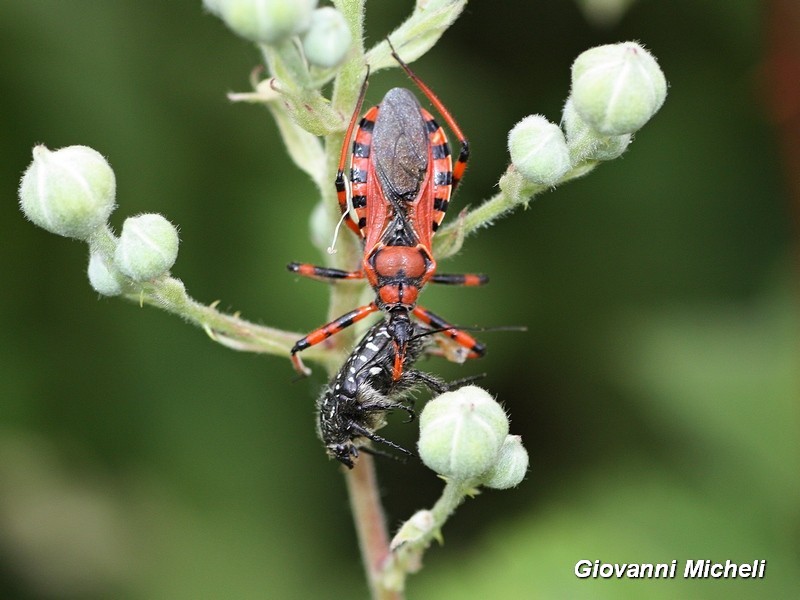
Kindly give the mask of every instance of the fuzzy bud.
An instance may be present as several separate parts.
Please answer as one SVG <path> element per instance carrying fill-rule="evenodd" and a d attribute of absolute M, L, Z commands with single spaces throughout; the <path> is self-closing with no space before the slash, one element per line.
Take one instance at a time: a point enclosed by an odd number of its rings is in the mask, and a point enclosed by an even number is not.
<path fill-rule="evenodd" d="M 563 110 L 562 121 L 571 158 L 574 165 L 582 161 L 589 160 L 607 161 L 618 157 L 626 150 L 632 139 L 632 134 L 609 136 L 601 134 L 589 126 L 575 109 L 572 100 L 568 99 Z"/>
<path fill-rule="evenodd" d="M 309 27 L 303 36 L 303 49 L 306 57 L 310 64 L 323 68 L 332 68 L 343 62 L 351 46 L 352 36 L 345 18 L 342 13 L 332 7 L 324 7 L 316 10 L 312 13 Z"/>
<path fill-rule="evenodd" d="M 20 207 L 29 220 L 50 232 L 62 236 L 85 240 L 99 227 L 105 224 L 115 206 L 115 177 L 113 171 L 103 156 L 91 148 L 84 146 L 70 146 L 52 152 L 41 144 L 33 148 L 33 161 L 24 173 L 19 189 Z"/>
<path fill-rule="evenodd" d="M 177 257 L 179 241 L 177 229 L 166 219 L 158 214 L 143 214 L 125 220 L 114 257 L 114 263 L 120 271 L 135 281 L 141 282 L 153 279 L 166 273 L 173 265 Z"/>
<path fill-rule="evenodd" d="M 312 11 L 316 8 L 317 0 L 205 0 L 204 4 L 212 12 L 220 16 L 227 26 L 238 35 L 253 42 L 271 44 L 277 44 L 290 37 L 304 31 L 309 27 Z"/>
<path fill-rule="evenodd" d="M 454 480 L 468 480 L 476 477 L 487 471 L 495 463 L 504 439 L 508 435 L 509 423 L 503 408 L 484 390 L 475 386 L 465 386 L 457 390 L 445 393 L 428 402 L 420 416 L 420 438 L 418 444 L 419 456 L 428 467 L 441 475 Z"/>
<path fill-rule="evenodd" d="M 315 205 L 309 217 L 309 226 L 311 241 L 316 248 L 325 249 L 332 243 L 332 228 L 328 208 L 325 202 L 320 202 Z"/>
<path fill-rule="evenodd" d="M 514 435 L 507 435 L 501 448 L 495 465 L 482 476 L 481 485 L 496 489 L 505 489 L 516 487 L 524 478 L 527 472 L 529 460 L 527 452 L 522 444 L 521 437 Z"/>
<path fill-rule="evenodd" d="M 634 41 L 595 47 L 584 52 L 572 64 L 572 83 L 571 98 L 577 111 L 590 127 L 604 135 L 611 136 L 632 133 L 638 130 L 660 109 L 666 99 L 667 85 L 664 75 L 654 57 Z"/>
<path fill-rule="evenodd" d="M 416 542 L 429 536 L 433 531 L 436 525 L 432 511 L 424 509 L 418 511 L 407 520 L 401 527 L 390 543 L 390 549 L 393 550 L 406 543 L 411 542 Z"/>
<path fill-rule="evenodd" d="M 558 126 L 548 121 L 545 117 L 538 115 L 532 115 L 525 118 L 514 126 L 508 136 L 508 146 L 512 164 L 525 178 L 533 182 L 548 186 L 555 185 L 571 168 L 570 155 L 563 132 Z"/>
<path fill-rule="evenodd" d="M 124 275 L 122 275 L 114 264 L 107 262 L 103 256 L 96 252 L 91 252 L 87 272 L 90 283 L 93 289 L 100 294 L 106 296 L 116 296 L 123 293 L 126 282 Z"/>

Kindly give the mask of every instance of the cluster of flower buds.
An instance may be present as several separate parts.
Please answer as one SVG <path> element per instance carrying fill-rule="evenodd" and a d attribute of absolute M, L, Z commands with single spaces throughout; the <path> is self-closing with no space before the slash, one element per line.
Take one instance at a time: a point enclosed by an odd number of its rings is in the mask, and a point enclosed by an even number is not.
<path fill-rule="evenodd" d="M 443 393 L 427 403 L 420 417 L 420 436 L 418 444 L 419 456 L 428 467 L 449 480 L 465 482 L 472 486 L 482 485 L 490 488 L 503 489 L 514 487 L 522 481 L 528 469 L 528 456 L 519 436 L 509 435 L 509 420 L 503 408 L 487 391 L 475 386 L 466 386 L 454 391 Z"/>
<path fill-rule="evenodd" d="M 653 56 L 637 43 L 627 42 L 596 47 L 583 52 L 573 63 L 571 92 L 563 111 L 562 128 L 539 115 L 528 116 L 513 128 L 509 135 L 509 148 L 512 164 L 527 180 L 542 185 L 553 186 L 588 163 L 614 159 L 624 152 L 635 133 L 660 109 L 666 97 L 667 85 L 664 75 Z"/>
<path fill-rule="evenodd" d="M 274 46 L 296 37 L 300 39 L 306 59 L 311 65 L 326 69 L 331 69 L 342 63 L 346 57 L 352 42 L 352 34 L 342 13 L 332 7 L 317 8 L 317 0 L 204 0 L 204 4 L 209 11 L 219 16 L 234 33 L 252 42 Z"/>
<path fill-rule="evenodd" d="M 33 148 L 33 161 L 24 173 L 19 190 L 20 205 L 23 212 L 33 223 L 52 233 L 85 241 L 90 247 L 88 275 L 92 287 L 101 295 L 114 296 L 135 288 L 136 284 L 152 280 L 166 274 L 173 265 L 177 257 L 179 240 L 176 228 L 159 214 L 145 214 L 125 219 L 119 239 L 110 233 L 107 221 L 115 207 L 116 182 L 114 172 L 101 154 L 87 146 L 72 146 L 52 151 L 41 145 Z"/>

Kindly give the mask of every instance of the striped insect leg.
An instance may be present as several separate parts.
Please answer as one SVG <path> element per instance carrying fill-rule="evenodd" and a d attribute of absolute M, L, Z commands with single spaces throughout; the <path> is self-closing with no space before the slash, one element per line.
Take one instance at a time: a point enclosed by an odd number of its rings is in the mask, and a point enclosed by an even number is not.
<path fill-rule="evenodd" d="M 458 329 L 437 315 L 426 309 L 420 306 L 416 306 L 412 312 L 419 319 L 426 324 L 436 329 L 441 329 L 443 334 L 448 336 L 466 351 L 465 359 L 469 359 L 478 358 L 484 355 L 486 351 L 485 345 L 479 342 L 470 335 L 465 332 Z"/>
<path fill-rule="evenodd" d="M 487 284 L 489 280 L 488 276 L 484 274 L 476 274 L 468 273 L 466 274 L 435 274 L 431 277 L 430 281 L 434 283 L 450 285 L 465 286 L 479 286 Z"/>
<path fill-rule="evenodd" d="M 307 263 L 292 262 L 287 265 L 287 270 L 298 274 L 302 276 L 322 281 L 333 280 L 348 280 L 363 279 L 365 274 L 361 271 L 349 271 L 333 268 L 317 266 Z"/>
<path fill-rule="evenodd" d="M 361 320 L 379 309 L 375 303 L 370 304 L 357 308 L 341 316 L 327 324 L 313 331 L 306 336 L 295 343 L 291 350 L 291 358 L 296 371 L 302 375 L 306 375 L 310 372 L 303 364 L 297 353 L 322 342 L 356 322 Z"/>

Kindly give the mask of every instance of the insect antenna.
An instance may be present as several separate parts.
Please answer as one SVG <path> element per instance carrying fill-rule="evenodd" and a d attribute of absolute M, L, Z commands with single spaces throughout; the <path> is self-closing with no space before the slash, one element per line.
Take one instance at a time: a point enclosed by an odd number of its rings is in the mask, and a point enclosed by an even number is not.
<path fill-rule="evenodd" d="M 414 340 L 427 336 L 433 335 L 450 331 L 455 329 L 463 331 L 488 332 L 503 331 L 525 332 L 528 330 L 526 326 L 492 326 L 488 327 L 478 326 L 469 326 L 451 325 L 453 326 L 439 328 L 427 329 L 420 333 L 416 334 L 409 339 Z"/>

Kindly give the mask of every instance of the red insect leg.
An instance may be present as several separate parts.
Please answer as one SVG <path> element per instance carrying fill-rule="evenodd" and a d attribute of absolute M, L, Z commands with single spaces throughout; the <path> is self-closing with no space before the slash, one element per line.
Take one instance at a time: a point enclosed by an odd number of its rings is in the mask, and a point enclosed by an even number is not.
<path fill-rule="evenodd" d="M 477 358 L 483 356 L 486 350 L 485 345 L 479 342 L 474 338 L 468 334 L 454 327 L 442 318 L 422 307 L 416 306 L 412 311 L 414 315 L 426 324 L 443 330 L 443 334 L 448 336 L 467 351 L 465 358 Z"/>
<path fill-rule="evenodd" d="M 377 306 L 374 302 L 367 305 L 360 307 L 341 316 L 329 323 L 315 330 L 296 342 L 291 350 L 291 359 L 296 370 L 303 375 L 307 375 L 311 373 L 303 364 L 297 353 L 309 347 L 320 343 L 354 323 L 359 321 L 378 310 Z"/>
<path fill-rule="evenodd" d="M 468 273 L 466 274 L 436 274 L 431 277 L 430 281 L 434 283 L 450 285 L 467 286 L 478 286 L 487 284 L 489 280 L 488 276 L 484 274 L 478 274 Z"/>
<path fill-rule="evenodd" d="M 365 274 L 361 271 L 349 271 L 333 268 L 317 266 L 312 264 L 293 262 L 287 265 L 287 269 L 302 276 L 318 280 L 345 280 L 363 279 Z"/>

